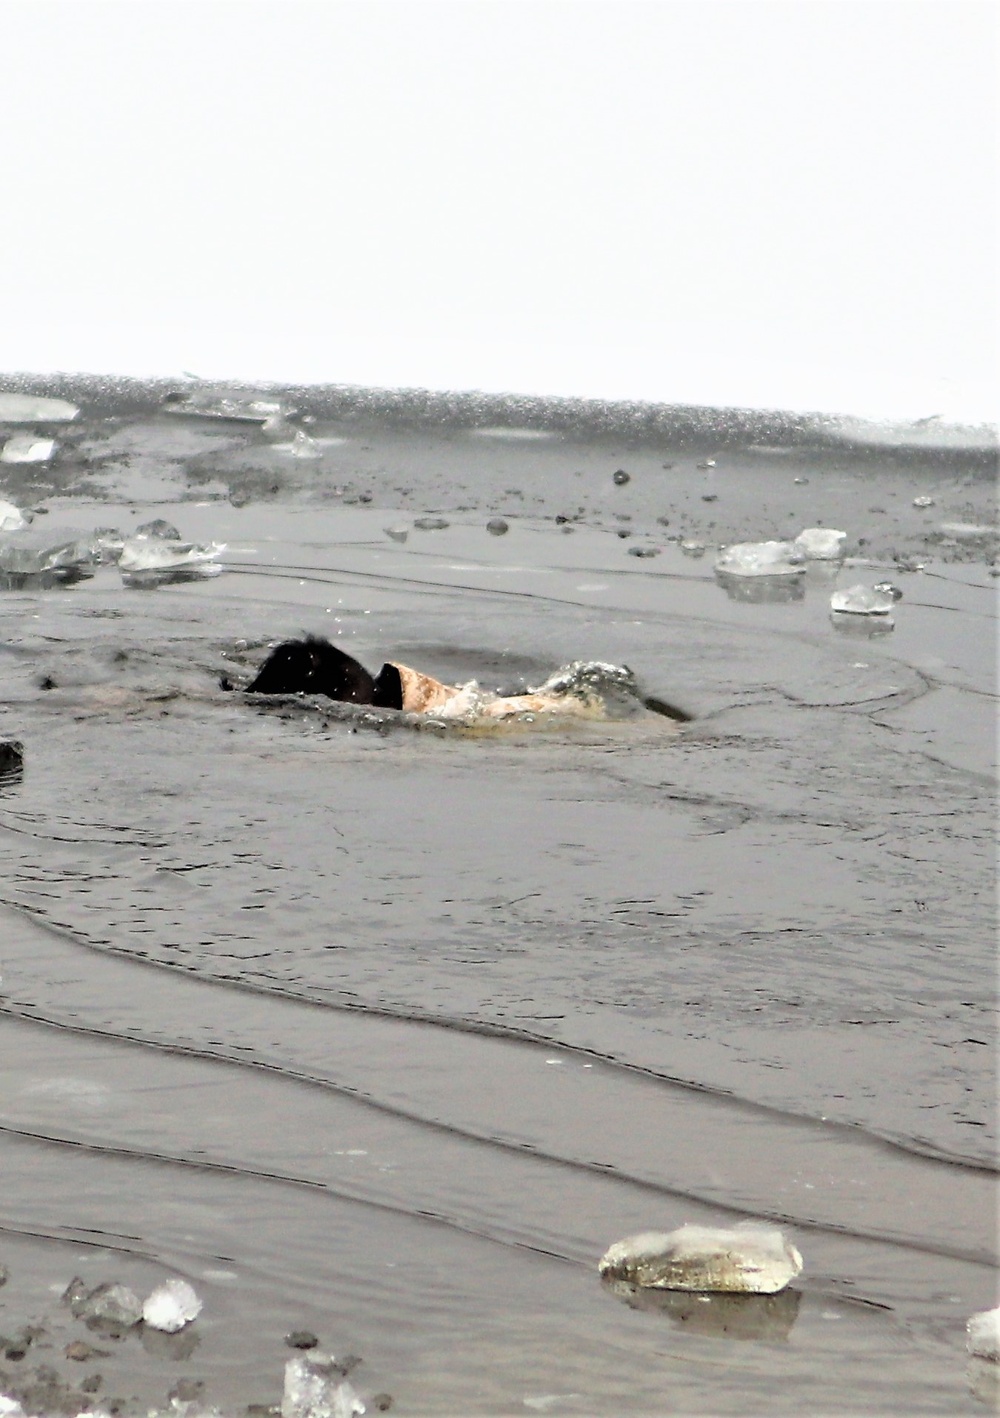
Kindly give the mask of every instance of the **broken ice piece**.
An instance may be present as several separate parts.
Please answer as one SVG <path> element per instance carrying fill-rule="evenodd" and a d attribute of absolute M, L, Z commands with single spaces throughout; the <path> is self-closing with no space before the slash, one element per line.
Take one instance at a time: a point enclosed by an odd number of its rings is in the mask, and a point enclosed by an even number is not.
<path fill-rule="evenodd" d="M 386 535 L 392 540 L 401 544 L 406 542 L 408 535 L 408 528 L 401 526 L 387 527 L 384 530 Z"/>
<path fill-rule="evenodd" d="M 802 1271 L 802 1256 L 776 1228 L 748 1222 L 729 1230 L 687 1224 L 670 1233 L 647 1232 L 631 1237 L 612 1245 L 598 1264 L 601 1275 L 606 1279 L 626 1281 L 644 1287 L 687 1291 L 773 1294 L 783 1289 Z"/>
<path fill-rule="evenodd" d="M 837 590 L 832 593 L 830 603 L 831 611 L 850 615 L 889 615 L 895 604 L 896 598 L 890 590 L 858 584 L 846 589 Z"/>
<path fill-rule="evenodd" d="M 45 527 L 30 527 L 26 525 L 11 531 L 0 529 L 0 571 L 7 573 L 34 574 L 54 571 L 66 575 L 83 575 L 95 559 L 92 548 L 92 534 L 78 529 L 52 529 Z"/>
<path fill-rule="evenodd" d="M 935 505 L 935 499 L 926 495 L 922 495 L 913 499 L 913 506 L 922 509 L 931 507 Z"/>
<path fill-rule="evenodd" d="M 148 573 L 155 573 L 162 578 L 165 573 L 182 573 L 188 579 L 219 574 L 222 569 L 215 560 L 225 549 L 225 544 L 210 543 L 203 545 L 151 538 L 134 538 L 125 542 L 119 561 L 119 566 L 126 584 L 141 584 L 136 579 Z"/>
<path fill-rule="evenodd" d="M 164 412 L 230 421 L 264 424 L 271 420 L 282 418 L 285 412 L 280 402 L 235 396 L 225 396 L 206 391 L 185 390 L 172 392 L 165 397 L 161 406 Z"/>
<path fill-rule="evenodd" d="M 967 1349 L 973 1355 L 996 1362 L 1000 1360 L 1000 1306 L 991 1310 L 977 1313 L 971 1316 L 967 1323 Z"/>
<path fill-rule="evenodd" d="M 804 554 L 794 543 L 783 541 L 768 541 L 757 543 L 739 543 L 724 548 L 715 564 L 715 571 L 725 575 L 748 576 L 796 575 L 804 572 Z"/>
<path fill-rule="evenodd" d="M 365 1413 L 365 1406 L 355 1390 L 344 1378 L 344 1367 L 331 1355 L 314 1352 L 308 1355 L 302 1354 L 288 1360 L 285 1367 L 285 1379 L 280 1418 L 358 1418 Z"/>
<path fill-rule="evenodd" d="M 182 536 L 176 527 L 162 518 L 156 518 L 149 522 L 137 526 L 133 535 L 135 539 L 152 539 L 180 541 Z"/>
<path fill-rule="evenodd" d="M 0 453 L 0 462 L 11 464 L 24 464 L 49 462 L 56 448 L 55 440 L 39 438 L 29 435 L 18 435 L 8 439 Z"/>
<path fill-rule="evenodd" d="M 45 423 L 69 421 L 75 419 L 79 412 L 79 408 L 70 402 L 59 399 L 40 396 L 12 393 L 0 393 L 0 423 Z"/>
<path fill-rule="evenodd" d="M 825 528 L 806 528 L 795 539 L 794 544 L 805 557 L 812 560 L 838 560 L 843 556 L 847 537 L 846 532 Z"/>
<path fill-rule="evenodd" d="M 174 1333 L 196 1318 L 202 1308 L 202 1302 L 192 1287 L 182 1279 L 172 1277 L 153 1290 L 142 1306 L 142 1317 L 146 1326 L 169 1333 Z"/>
<path fill-rule="evenodd" d="M 417 529 L 422 530 L 442 530 L 447 528 L 449 524 L 445 518 L 437 516 L 424 516 L 414 520 L 413 526 Z"/>
<path fill-rule="evenodd" d="M 131 1289 L 123 1284 L 115 1282 L 106 1282 L 71 1301 L 71 1308 L 75 1317 L 96 1325 L 107 1325 L 113 1327 L 130 1328 L 142 1318 L 142 1303 Z"/>
<path fill-rule="evenodd" d="M 0 500 L 0 531 L 10 531 L 19 530 L 29 525 L 30 519 L 18 508 L 13 504 L 4 500 Z"/>
<path fill-rule="evenodd" d="M 894 602 L 897 602 L 903 598 L 903 591 L 893 583 L 888 581 L 882 581 L 874 584 L 872 589 L 877 593 L 883 594 L 891 597 Z"/>

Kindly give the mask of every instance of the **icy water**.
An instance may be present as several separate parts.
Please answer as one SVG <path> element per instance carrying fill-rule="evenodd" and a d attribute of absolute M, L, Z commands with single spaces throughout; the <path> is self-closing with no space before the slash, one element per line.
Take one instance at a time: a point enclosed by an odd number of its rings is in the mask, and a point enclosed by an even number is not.
<path fill-rule="evenodd" d="M 12 583 L 0 596 L 0 738 L 24 744 L 24 771 L 0 778 L 0 1264 L 0 1332 L 42 1326 L 29 1357 L 0 1363 L 0 1393 L 31 1363 L 51 1364 L 68 1383 L 101 1368 L 100 1397 L 143 1412 L 188 1377 L 226 1414 L 279 1401 L 287 1331 L 311 1328 L 334 1353 L 363 1356 L 353 1382 L 410 1414 L 980 1413 L 997 1401 L 993 1370 L 964 1353 L 966 1317 L 996 1303 L 995 613 L 994 474 L 983 457 L 833 449 L 797 427 L 610 428 L 479 425 L 458 415 L 410 424 L 317 403 L 316 422 L 283 433 L 162 413 L 145 392 L 93 389 L 50 467 L 0 467 L 0 497 L 38 510 L 33 527 L 133 526 L 163 516 L 188 540 L 225 542 L 222 575 L 202 582 L 127 590 L 115 565 L 71 586 Z M 312 701 L 263 703 L 240 692 L 272 642 L 307 631 L 331 636 L 372 668 L 396 658 L 448 680 L 516 690 L 577 659 L 629 665 L 649 703 L 685 711 L 689 722 L 644 709 L 602 722 L 443 729 Z M 596 1276 L 600 1253 L 631 1231 L 773 1219 L 804 1255 L 804 1274 L 778 1297 L 615 1296 Z M 129 1338 L 87 1369 L 61 1357 L 75 1331 L 57 1296 L 74 1273 L 148 1289 L 167 1273 L 188 1277 L 206 1304 L 187 1336 Z M 800 597 L 771 604 L 735 599 L 676 541 L 760 539 L 819 524 L 843 527 L 856 565 L 810 569 Z M 838 634 L 827 613 L 832 588 L 889 578 L 903 589 L 891 635 Z"/>

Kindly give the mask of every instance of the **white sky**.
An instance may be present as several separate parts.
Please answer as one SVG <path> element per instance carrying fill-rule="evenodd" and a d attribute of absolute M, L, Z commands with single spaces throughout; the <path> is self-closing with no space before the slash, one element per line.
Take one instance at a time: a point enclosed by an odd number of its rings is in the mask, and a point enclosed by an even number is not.
<path fill-rule="evenodd" d="M 82 370 L 415 385 L 962 417 L 993 418 L 996 401 L 996 7 L 966 0 L 616 0 L 260 2 L 0 0 L 2 168 L 0 370 Z"/>

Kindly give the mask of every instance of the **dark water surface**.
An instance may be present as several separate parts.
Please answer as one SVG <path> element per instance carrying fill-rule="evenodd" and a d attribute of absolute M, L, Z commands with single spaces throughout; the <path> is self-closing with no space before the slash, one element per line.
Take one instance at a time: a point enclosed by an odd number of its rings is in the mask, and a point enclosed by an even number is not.
<path fill-rule="evenodd" d="M 278 1399 L 286 1330 L 312 1327 L 334 1351 L 362 1354 L 358 1387 L 391 1391 L 400 1414 L 978 1412 L 995 1397 L 988 1372 L 964 1355 L 965 1318 L 997 1302 L 994 839 L 995 593 L 990 544 L 950 537 L 940 522 L 993 519 L 991 480 L 966 464 L 831 460 L 823 449 L 735 450 L 704 470 L 706 448 L 592 437 L 514 438 L 319 420 L 309 435 L 331 439 L 307 468 L 259 432 L 128 409 L 86 418 L 35 488 L 0 478 L 0 497 L 48 509 L 34 525 L 124 528 L 163 515 L 189 539 L 226 542 L 221 577 L 147 592 L 124 588 L 116 566 L 69 587 L 23 587 L 0 595 L 0 736 L 24 742 L 24 775 L 0 781 L 0 1262 L 0 1331 L 38 1319 L 60 1334 L 58 1294 L 74 1272 L 148 1288 L 167 1271 L 188 1276 L 206 1301 L 192 1350 L 131 1338 L 106 1362 L 106 1389 L 147 1408 L 188 1375 L 227 1413 Z M 278 637 L 327 633 L 372 667 L 397 657 L 447 679 L 516 689 L 575 659 L 630 665 L 648 695 L 693 715 L 683 726 L 650 711 L 607 722 L 437 732 L 310 702 L 258 704 L 237 690 Z M 615 1297 L 597 1281 L 598 1255 L 629 1231 L 772 1217 L 804 1253 L 796 1290 L 774 1298 Z M 888 506 L 873 568 L 810 569 L 803 598 L 778 604 L 734 600 L 667 536 L 776 536 L 773 507 L 808 497 L 792 532 L 824 520 L 859 540 Z M 904 589 L 891 636 L 838 635 L 827 616 L 830 589 L 889 576 Z M 418 513 L 445 514 L 447 529 L 413 531 Z M 929 487 L 937 504 L 929 525 L 911 502 Z M 487 536 L 486 515 L 508 518 L 507 536 Z M 655 559 L 626 554 L 640 540 L 659 549 Z M 899 569 L 919 551 L 923 573 Z"/>

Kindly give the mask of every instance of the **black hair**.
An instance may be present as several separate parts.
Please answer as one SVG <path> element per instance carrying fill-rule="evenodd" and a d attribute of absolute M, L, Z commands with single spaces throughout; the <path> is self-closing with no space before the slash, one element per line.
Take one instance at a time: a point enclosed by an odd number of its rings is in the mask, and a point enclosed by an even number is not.
<path fill-rule="evenodd" d="M 247 687 L 249 692 L 268 694 L 319 694 L 340 701 L 362 704 L 375 704 L 376 681 L 360 663 L 322 638 L 309 635 L 303 639 L 283 642 L 273 650 L 253 681 Z"/>

